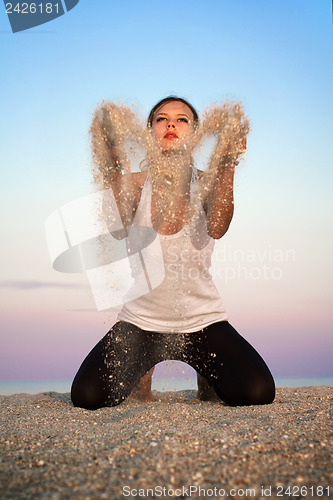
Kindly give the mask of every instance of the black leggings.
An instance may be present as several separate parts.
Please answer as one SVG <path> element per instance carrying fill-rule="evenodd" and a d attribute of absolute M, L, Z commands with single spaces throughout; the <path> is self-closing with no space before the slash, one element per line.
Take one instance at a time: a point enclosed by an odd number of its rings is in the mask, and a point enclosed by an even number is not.
<path fill-rule="evenodd" d="M 275 396 L 275 386 L 273 378 L 266 364 L 253 347 L 243 338 L 236 331 L 227 321 L 212 324 L 197 333 L 175 333 L 171 334 L 148 332 L 128 323 L 118 322 L 92 350 L 83 362 L 76 375 L 72 384 L 71 397 L 74 405 L 91 410 L 103 407 L 118 405 L 127 398 L 143 376 L 156 364 L 165 360 L 179 360 L 189 364 L 210 383 L 221 400 L 232 406 L 266 404 L 271 403 Z"/>

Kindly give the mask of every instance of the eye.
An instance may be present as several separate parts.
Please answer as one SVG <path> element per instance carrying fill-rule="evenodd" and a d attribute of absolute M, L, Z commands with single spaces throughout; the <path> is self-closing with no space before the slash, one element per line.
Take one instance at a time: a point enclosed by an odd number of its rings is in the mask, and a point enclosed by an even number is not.
<path fill-rule="evenodd" d="M 155 121 L 158 122 L 163 121 L 161 120 L 166 120 L 166 117 L 158 117 L 158 119 L 157 117 Z"/>
<path fill-rule="evenodd" d="M 190 121 L 186 118 L 182 118 L 184 117 L 180 118 L 177 120 L 183 122 L 187 123 Z"/>

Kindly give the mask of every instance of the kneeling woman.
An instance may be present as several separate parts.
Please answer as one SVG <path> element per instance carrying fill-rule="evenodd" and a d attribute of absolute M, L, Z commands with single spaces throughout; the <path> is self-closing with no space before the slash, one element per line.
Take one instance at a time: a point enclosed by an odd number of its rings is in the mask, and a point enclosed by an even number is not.
<path fill-rule="evenodd" d="M 254 405 L 271 403 L 275 396 L 275 385 L 268 367 L 253 347 L 230 325 L 219 294 L 209 272 L 215 239 L 221 238 L 227 231 L 233 215 L 233 190 L 234 168 L 245 149 L 247 129 L 246 120 L 243 115 L 223 138 L 223 146 L 214 153 L 214 172 L 201 172 L 194 167 L 189 145 L 200 129 L 198 116 L 191 104 L 181 98 L 169 97 L 157 103 L 151 111 L 148 120 L 148 130 L 154 142 L 156 154 L 148 158 L 146 170 L 123 175 L 118 165 L 117 142 L 108 136 L 101 117 L 101 110 L 96 114 L 92 128 L 93 146 L 98 157 L 98 147 L 106 148 L 104 152 L 108 156 L 109 166 L 100 161 L 104 187 L 112 189 L 125 228 L 137 226 L 152 228 L 158 238 L 164 262 L 164 278 L 158 286 L 146 293 L 124 304 L 113 327 L 93 349 L 83 362 L 73 382 L 71 395 L 74 405 L 93 410 L 101 407 L 118 405 L 133 393 L 140 398 L 151 399 L 151 377 L 153 368 L 157 363 L 169 359 L 180 360 L 192 366 L 198 373 L 199 397 L 207 400 L 213 389 L 219 399 L 230 405 Z M 99 134 L 105 134 L 101 142 Z"/>

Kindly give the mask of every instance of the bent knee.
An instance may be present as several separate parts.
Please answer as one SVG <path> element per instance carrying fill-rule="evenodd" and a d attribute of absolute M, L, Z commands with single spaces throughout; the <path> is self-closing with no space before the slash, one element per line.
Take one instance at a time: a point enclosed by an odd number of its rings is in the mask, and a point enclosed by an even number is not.
<path fill-rule="evenodd" d="M 253 384 L 248 392 L 247 396 L 249 401 L 248 405 L 259 405 L 270 404 L 274 401 L 275 395 L 275 384 L 273 379 L 262 382 L 255 384 Z"/>
<path fill-rule="evenodd" d="M 85 392 L 84 394 L 80 394 L 78 395 L 72 392 L 71 397 L 72 402 L 75 407 L 79 407 L 88 410 L 95 410 L 106 407 L 111 407 L 116 406 L 120 404 L 124 401 L 124 398 L 113 398 L 115 399 L 107 398 L 108 399 L 103 398 L 99 398 L 94 395 L 90 393 Z"/>
<path fill-rule="evenodd" d="M 74 406 L 88 410 L 95 410 L 104 406 L 98 398 L 90 391 L 84 390 L 78 390 L 72 389 L 71 394 L 71 399 Z"/>
<path fill-rule="evenodd" d="M 111 394 L 107 394 L 105 391 L 98 388 L 91 384 L 73 384 L 71 391 L 71 399 L 74 406 L 82 408 L 89 410 L 96 410 L 105 407 L 109 407 L 116 406 L 122 403 L 126 399 L 118 395 L 111 396 Z"/>
<path fill-rule="evenodd" d="M 221 400 L 231 406 L 240 406 L 261 405 L 273 403 L 275 396 L 275 384 L 273 379 L 270 375 L 270 377 L 261 378 L 256 380 L 249 380 L 242 384 L 234 384 L 230 387 L 225 387 L 224 391 L 219 388 L 215 387 L 215 390 Z"/>

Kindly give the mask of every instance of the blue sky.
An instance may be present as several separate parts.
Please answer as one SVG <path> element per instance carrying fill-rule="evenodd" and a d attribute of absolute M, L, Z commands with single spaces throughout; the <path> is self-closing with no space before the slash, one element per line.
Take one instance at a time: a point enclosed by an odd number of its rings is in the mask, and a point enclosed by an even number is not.
<path fill-rule="evenodd" d="M 332 375 L 332 284 L 332 215 L 333 55 L 332 3 L 327 0 L 282 0 L 278 2 L 259 0 L 237 0 L 179 1 L 177 5 L 151 1 L 138 2 L 133 0 L 93 2 L 81 1 L 68 14 L 37 28 L 13 34 L 4 10 L 0 4 L 1 108 L 0 134 L 2 230 L 1 284 L 3 361 L 0 378 L 42 377 L 70 376 L 86 352 L 104 333 L 112 320 L 105 314 L 72 312 L 94 307 L 85 276 L 56 274 L 50 263 L 44 235 L 44 220 L 56 208 L 91 191 L 90 156 L 88 132 L 93 111 L 102 99 L 134 102 L 145 116 L 157 100 L 172 93 L 187 97 L 201 113 L 210 103 L 228 98 L 242 101 L 252 123 L 246 158 L 237 175 L 235 197 L 235 216 L 230 230 L 219 244 L 232 255 L 239 249 L 256 251 L 257 267 L 261 267 L 260 256 L 269 249 L 285 253 L 294 250 L 295 260 L 280 264 L 282 277 L 278 280 L 239 276 L 228 283 L 220 283 L 232 324 L 259 349 L 277 375 Z M 66 359 L 60 368 L 54 353 L 62 354 Z M 263 259 L 270 269 L 274 266 L 267 253 Z M 14 368 L 17 355 L 20 367 Z"/>

